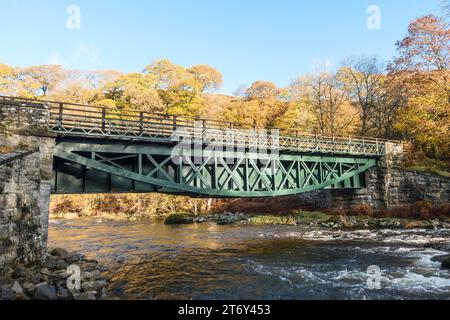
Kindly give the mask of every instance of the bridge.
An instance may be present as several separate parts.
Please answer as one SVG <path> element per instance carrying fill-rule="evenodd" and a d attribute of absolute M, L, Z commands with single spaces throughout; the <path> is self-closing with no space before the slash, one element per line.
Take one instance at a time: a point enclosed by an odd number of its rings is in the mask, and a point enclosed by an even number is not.
<path fill-rule="evenodd" d="M 352 137 L 330 137 L 303 133 L 299 131 L 287 129 L 247 127 L 235 123 L 163 114 L 111 109 L 70 103 L 26 99 L 11 97 L 0 97 L 0 105 L 31 112 L 44 110 L 47 115 L 43 125 L 47 131 L 55 137 L 56 143 L 53 153 L 53 163 L 52 194 L 108 193 L 131 192 L 141 193 L 150 192 L 187 195 L 195 197 L 225 197 L 248 198 L 293 195 L 324 189 L 360 189 L 366 187 L 366 172 L 377 165 L 379 159 L 386 156 L 386 145 L 397 142 L 376 139 Z"/>

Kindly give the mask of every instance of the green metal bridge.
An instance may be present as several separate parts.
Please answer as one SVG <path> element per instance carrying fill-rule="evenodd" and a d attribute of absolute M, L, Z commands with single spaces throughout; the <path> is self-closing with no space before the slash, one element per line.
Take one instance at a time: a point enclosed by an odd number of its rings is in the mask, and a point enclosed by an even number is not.
<path fill-rule="evenodd" d="M 364 138 L 316 136 L 293 130 L 270 128 L 243 127 L 233 123 L 161 114 L 124 110 L 120 111 L 99 107 L 49 101 L 41 101 L 7 97 L 0 97 L 0 104 L 21 108 L 48 109 L 48 131 L 56 135 L 56 146 L 54 150 L 54 171 L 52 192 L 57 194 L 128 192 L 157 192 L 171 194 L 180 194 L 198 197 L 270 197 L 298 194 L 321 189 L 357 189 L 366 187 L 366 172 L 377 165 L 377 160 L 385 155 L 387 141 Z"/>

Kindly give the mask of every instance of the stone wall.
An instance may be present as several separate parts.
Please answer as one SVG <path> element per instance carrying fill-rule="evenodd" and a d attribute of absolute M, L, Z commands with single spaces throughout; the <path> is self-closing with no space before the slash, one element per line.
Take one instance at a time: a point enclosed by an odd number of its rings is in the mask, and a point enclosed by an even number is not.
<path fill-rule="evenodd" d="M 376 211 L 410 205 L 420 201 L 429 201 L 437 204 L 450 202 L 450 179 L 433 174 L 414 171 L 406 169 L 402 166 L 403 160 L 403 149 L 401 145 L 387 144 L 386 148 L 387 152 L 386 158 L 380 159 L 377 167 L 372 169 L 366 174 L 367 188 L 353 191 L 339 191 L 335 190 L 331 191 L 329 207 L 336 209 L 348 209 L 363 204 L 369 204 Z"/>
<path fill-rule="evenodd" d="M 355 190 L 326 190 L 300 195 L 298 197 L 299 206 L 317 210 L 330 209 L 336 210 L 340 209 L 347 210 L 364 204 L 368 204 L 376 211 L 380 211 L 413 204 L 419 201 L 429 201 L 437 204 L 450 202 L 450 178 L 441 177 L 434 174 L 414 171 L 403 168 L 402 164 L 403 160 L 403 149 L 401 145 L 391 144 L 386 145 L 387 154 L 385 158 L 379 159 L 377 167 L 370 170 L 366 173 L 366 178 L 367 188 Z"/>
<path fill-rule="evenodd" d="M 18 152 L 23 151 L 33 151 L 27 155 L 0 165 L 0 266 L 15 263 L 32 264 L 40 262 L 45 253 L 47 242 L 48 210 L 48 203 L 50 198 L 53 156 L 53 150 L 55 138 L 47 132 L 48 110 L 44 105 L 37 105 L 32 108 L 24 108 L 0 104 L 0 147 L 4 150 L 10 150 Z M 9 154 L 4 154 L 5 159 Z"/>

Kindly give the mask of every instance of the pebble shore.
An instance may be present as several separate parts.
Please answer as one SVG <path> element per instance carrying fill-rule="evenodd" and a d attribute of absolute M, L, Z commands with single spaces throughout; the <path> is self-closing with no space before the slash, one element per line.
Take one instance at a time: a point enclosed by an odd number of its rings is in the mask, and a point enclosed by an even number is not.
<path fill-rule="evenodd" d="M 107 269 L 103 267 L 95 260 L 91 260 L 80 254 L 76 253 L 72 253 L 60 248 L 50 250 L 43 265 L 37 266 L 27 267 L 20 265 L 12 267 L 4 267 L 0 269 L 0 300 L 115 300 L 116 298 L 110 296 L 107 289 L 109 281 L 103 274 Z M 68 279 L 75 274 L 69 270 L 74 267 L 80 271 L 79 278 L 79 288 L 74 287 L 70 289 L 73 279 Z"/>

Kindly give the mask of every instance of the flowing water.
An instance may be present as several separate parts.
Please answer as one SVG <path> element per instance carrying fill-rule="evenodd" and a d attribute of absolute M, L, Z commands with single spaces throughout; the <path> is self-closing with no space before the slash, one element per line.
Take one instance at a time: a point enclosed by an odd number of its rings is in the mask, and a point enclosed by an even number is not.
<path fill-rule="evenodd" d="M 109 268 L 108 274 L 112 277 L 110 289 L 118 296 L 125 299 L 450 299 L 450 272 L 440 268 L 440 264 L 432 258 L 449 253 L 423 247 L 425 243 L 450 240 L 450 230 L 415 230 L 339 231 L 297 226 L 219 226 L 212 224 L 169 226 L 153 221 L 127 222 L 101 222 L 94 219 L 62 220 L 50 222 L 49 245 L 85 254 L 90 258 L 96 259 Z M 368 266 L 377 266 L 381 269 L 380 290 L 370 290 L 368 284 L 377 284 L 377 277 L 368 273 Z"/>

